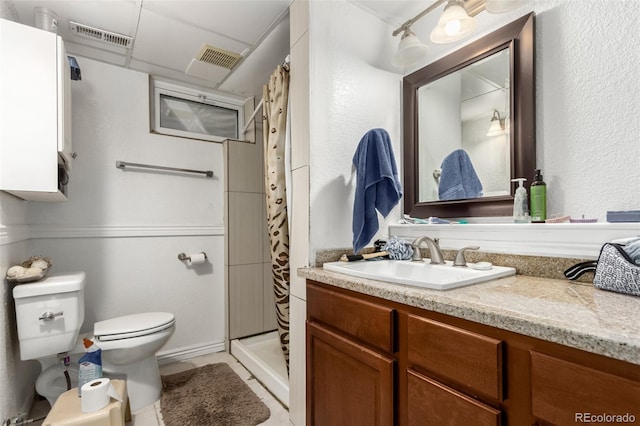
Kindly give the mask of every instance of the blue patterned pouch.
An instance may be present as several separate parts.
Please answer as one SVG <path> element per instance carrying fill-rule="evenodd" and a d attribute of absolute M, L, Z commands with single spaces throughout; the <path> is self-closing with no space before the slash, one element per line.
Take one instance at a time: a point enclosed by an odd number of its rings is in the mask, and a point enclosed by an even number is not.
<path fill-rule="evenodd" d="M 605 243 L 602 248 L 597 263 L 593 284 L 598 288 L 610 291 L 631 295 L 640 296 L 640 265 L 636 265 L 621 245 L 612 243 Z"/>

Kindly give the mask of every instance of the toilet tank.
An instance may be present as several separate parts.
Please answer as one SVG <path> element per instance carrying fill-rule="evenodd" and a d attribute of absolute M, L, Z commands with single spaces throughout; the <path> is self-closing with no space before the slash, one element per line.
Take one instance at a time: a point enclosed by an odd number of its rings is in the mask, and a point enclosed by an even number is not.
<path fill-rule="evenodd" d="M 22 360 L 36 359 L 69 351 L 74 348 L 78 334 L 84 320 L 84 294 L 85 272 L 76 272 L 63 275 L 50 276 L 35 283 L 15 285 L 13 292 L 16 309 L 16 317 L 20 350 L 20 356 Z"/>

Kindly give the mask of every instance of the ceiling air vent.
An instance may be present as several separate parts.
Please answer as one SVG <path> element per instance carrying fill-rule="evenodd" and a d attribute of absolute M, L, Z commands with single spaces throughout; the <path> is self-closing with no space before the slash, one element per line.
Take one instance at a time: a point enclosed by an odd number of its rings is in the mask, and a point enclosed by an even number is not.
<path fill-rule="evenodd" d="M 243 57 L 239 54 L 205 44 L 204 44 L 195 58 L 196 60 L 231 70 L 240 60 Z"/>
<path fill-rule="evenodd" d="M 129 48 L 133 40 L 132 37 L 108 31 L 82 24 L 73 21 L 69 21 L 69 26 L 72 33 L 83 37 L 125 48 Z"/>

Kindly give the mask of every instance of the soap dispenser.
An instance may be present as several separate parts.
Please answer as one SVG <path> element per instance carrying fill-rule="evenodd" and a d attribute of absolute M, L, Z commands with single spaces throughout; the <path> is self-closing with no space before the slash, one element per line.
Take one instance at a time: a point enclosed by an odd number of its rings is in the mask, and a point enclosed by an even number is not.
<path fill-rule="evenodd" d="M 529 213 L 527 191 L 523 184 L 527 179 L 525 178 L 518 178 L 510 180 L 513 182 L 519 182 L 519 186 L 515 192 L 513 212 L 514 223 L 529 223 L 531 220 Z"/>
<path fill-rule="evenodd" d="M 531 209 L 531 214 L 532 222 L 543 223 L 546 219 L 546 184 L 543 179 L 540 169 L 535 169 L 535 176 L 534 181 L 531 185 L 530 189 Z"/>

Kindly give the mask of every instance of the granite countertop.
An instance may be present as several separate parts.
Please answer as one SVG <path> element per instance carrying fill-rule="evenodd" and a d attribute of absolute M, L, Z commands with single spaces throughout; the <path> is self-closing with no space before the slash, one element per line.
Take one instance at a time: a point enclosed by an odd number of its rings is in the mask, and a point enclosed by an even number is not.
<path fill-rule="evenodd" d="M 298 269 L 299 276 L 349 290 L 412 306 L 453 316 L 598 354 L 640 365 L 640 298 L 601 290 L 592 285 L 561 280 L 518 275 L 445 291 L 424 289 L 361 278 L 324 270 L 320 267 Z"/>

